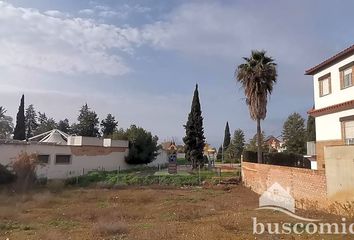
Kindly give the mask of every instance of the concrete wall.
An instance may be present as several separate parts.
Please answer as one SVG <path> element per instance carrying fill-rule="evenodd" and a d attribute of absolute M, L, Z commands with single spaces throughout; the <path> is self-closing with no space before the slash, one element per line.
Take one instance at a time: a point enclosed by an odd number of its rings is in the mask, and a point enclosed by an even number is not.
<path fill-rule="evenodd" d="M 104 144 L 104 140 L 100 138 L 93 137 L 75 136 L 70 136 L 69 135 L 67 144 L 69 145 L 82 146 L 103 146 Z"/>
<path fill-rule="evenodd" d="M 280 184 L 285 189 L 290 189 L 290 193 L 298 203 L 306 201 L 315 202 L 320 205 L 328 203 L 327 202 L 326 177 L 324 171 L 306 169 L 271 165 L 242 162 L 241 166 L 242 172 L 242 178 L 245 186 L 249 187 L 258 194 L 261 194 L 276 182 Z"/>
<path fill-rule="evenodd" d="M 127 147 L 128 149 L 129 145 L 129 141 L 119 140 L 114 140 L 107 138 L 103 140 L 103 146 L 108 147 Z"/>
<path fill-rule="evenodd" d="M 354 87 L 350 87 L 345 89 L 340 90 L 340 75 L 339 68 L 353 61 L 354 61 L 354 55 L 353 55 L 330 67 L 321 71 L 313 76 L 314 95 L 315 101 L 315 109 L 323 108 L 332 105 L 348 101 L 353 100 L 354 91 Z M 318 78 L 328 73 L 331 73 L 331 85 L 332 93 L 328 95 L 321 97 L 319 95 L 319 83 Z"/>
<path fill-rule="evenodd" d="M 148 166 L 155 166 L 153 167 L 162 166 L 168 164 L 168 156 L 167 151 L 163 150 L 159 150 L 158 153 L 158 155 L 154 161 L 148 164 Z"/>
<path fill-rule="evenodd" d="M 327 180 L 328 190 L 328 194 L 329 198 L 338 201 L 354 201 L 354 146 L 352 145 L 350 146 L 335 146 L 325 147 L 326 176 Z"/>
<path fill-rule="evenodd" d="M 64 178 L 80 175 L 91 170 L 100 169 L 104 169 L 109 171 L 116 170 L 120 167 L 122 169 L 126 169 L 130 167 L 125 162 L 125 157 L 128 153 L 128 148 L 124 147 L 109 147 L 109 148 L 101 146 L 70 146 L 50 144 L 39 144 L 33 143 L 29 144 L 25 143 L 21 144 L 14 144 L 9 143 L 5 144 L 0 144 L 0 164 L 7 165 L 12 163 L 21 152 L 26 152 L 29 154 L 37 154 L 50 155 L 49 163 L 38 167 L 37 172 L 38 176 L 42 177 L 46 177 L 49 179 L 66 179 Z M 71 155 L 71 164 L 55 164 L 55 157 L 60 154 Z"/>

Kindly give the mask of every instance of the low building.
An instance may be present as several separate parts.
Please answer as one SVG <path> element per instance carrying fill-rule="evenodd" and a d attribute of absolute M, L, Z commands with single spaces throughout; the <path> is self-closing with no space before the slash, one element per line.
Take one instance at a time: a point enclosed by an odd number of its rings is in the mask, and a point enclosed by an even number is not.
<path fill-rule="evenodd" d="M 39 160 L 42 164 L 36 168 L 38 177 L 53 179 L 63 179 L 81 175 L 93 170 L 103 170 L 110 171 L 129 168 L 129 165 L 124 161 L 129 152 L 129 141 L 105 139 L 92 137 L 74 136 L 70 136 L 58 130 L 52 130 L 52 131 L 30 138 L 29 141 L 0 140 L 0 154 L 1 152 L 0 164 L 5 165 L 9 165 L 16 160 L 19 154 L 26 152 L 28 154 L 36 154 Z"/>

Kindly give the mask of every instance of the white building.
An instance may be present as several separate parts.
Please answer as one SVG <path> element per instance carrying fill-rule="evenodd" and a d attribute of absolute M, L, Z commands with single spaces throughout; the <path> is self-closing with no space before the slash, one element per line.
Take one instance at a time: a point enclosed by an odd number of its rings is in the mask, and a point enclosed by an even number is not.
<path fill-rule="evenodd" d="M 126 169 L 130 166 L 126 164 L 125 159 L 129 151 L 129 145 L 128 141 L 105 139 L 91 137 L 73 136 L 69 136 L 57 130 L 53 130 L 44 134 L 39 135 L 29 139 L 31 141 L 0 140 L 0 164 L 5 165 L 11 165 L 22 151 L 28 154 L 36 154 L 39 160 L 43 165 L 37 167 L 37 175 L 40 177 L 45 177 L 49 179 L 64 179 L 70 177 L 81 175 L 89 171 L 99 169 L 109 171 L 120 169 Z"/>
<path fill-rule="evenodd" d="M 324 147 L 329 146 L 354 144 L 354 70 L 354 45 L 344 50 L 306 71 L 306 75 L 313 75 L 314 97 L 315 104 L 313 109 L 307 113 L 315 117 L 316 123 L 316 156 L 318 165 L 318 169 L 325 169 L 324 152 Z"/>

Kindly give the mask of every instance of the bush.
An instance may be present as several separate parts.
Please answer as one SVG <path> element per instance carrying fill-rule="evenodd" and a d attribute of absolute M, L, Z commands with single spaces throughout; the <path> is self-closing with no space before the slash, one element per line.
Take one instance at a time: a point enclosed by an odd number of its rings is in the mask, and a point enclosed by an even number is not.
<path fill-rule="evenodd" d="M 270 164 L 274 165 L 285 166 L 293 167 L 306 168 L 310 169 L 311 168 L 311 164 L 309 160 L 304 158 L 303 156 L 299 154 L 290 153 L 286 153 L 282 152 L 284 153 L 268 153 L 264 154 L 263 158 L 263 162 L 266 164 Z"/>
<path fill-rule="evenodd" d="M 257 152 L 251 151 L 244 151 L 243 154 L 243 161 L 247 162 L 256 163 L 257 163 Z"/>
<path fill-rule="evenodd" d="M 157 143 L 158 141 L 158 137 L 153 135 L 148 131 L 140 127 L 134 126 L 136 125 L 132 125 L 125 131 L 121 129 L 121 133 L 113 134 L 113 139 L 123 140 L 128 139 L 129 141 L 129 153 L 125 160 L 128 164 L 136 165 L 139 164 L 147 164 L 153 161 L 158 155 L 158 147 Z"/>
<path fill-rule="evenodd" d="M 274 153 L 263 153 L 262 163 L 265 164 L 275 165 L 282 166 L 295 167 L 302 168 L 306 168 L 310 169 L 311 165 L 310 161 L 299 154 L 290 153 L 282 152 L 276 152 Z M 244 151 L 243 156 L 243 161 L 248 162 L 257 163 L 257 152 L 248 151 Z"/>
<path fill-rule="evenodd" d="M 4 166 L 0 164 L 0 184 L 8 184 L 13 182 L 16 178 L 15 174 L 13 173 Z"/>
<path fill-rule="evenodd" d="M 34 154 L 21 153 L 12 165 L 13 170 L 15 173 L 16 177 L 15 190 L 21 192 L 26 191 L 33 187 L 33 186 L 36 181 L 36 168 L 38 164 L 37 156 L 38 155 Z"/>

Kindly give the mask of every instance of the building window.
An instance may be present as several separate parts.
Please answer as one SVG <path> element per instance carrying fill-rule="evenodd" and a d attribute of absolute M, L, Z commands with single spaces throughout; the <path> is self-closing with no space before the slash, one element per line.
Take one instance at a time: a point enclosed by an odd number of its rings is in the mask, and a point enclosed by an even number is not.
<path fill-rule="evenodd" d="M 319 78 L 319 92 L 321 97 L 327 95 L 331 93 L 331 81 L 330 74 L 326 74 L 325 76 Z"/>
<path fill-rule="evenodd" d="M 48 164 L 49 162 L 50 155 L 37 155 L 37 158 L 38 162 L 44 164 Z"/>
<path fill-rule="evenodd" d="M 70 164 L 71 162 L 71 155 L 56 155 L 56 159 L 55 163 L 58 164 Z"/>
<path fill-rule="evenodd" d="M 343 87 L 341 88 L 346 88 L 352 86 L 352 68 L 350 68 L 343 71 L 343 78 L 342 82 L 343 81 L 342 85 Z"/>
<path fill-rule="evenodd" d="M 354 61 L 353 61 L 339 68 L 340 74 L 340 83 L 341 89 L 344 89 L 353 86 L 353 71 Z"/>
<path fill-rule="evenodd" d="M 343 123 L 344 125 L 344 138 L 347 145 L 353 145 L 354 143 L 354 121 L 347 121 Z"/>

